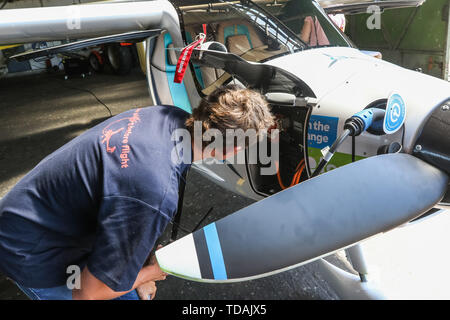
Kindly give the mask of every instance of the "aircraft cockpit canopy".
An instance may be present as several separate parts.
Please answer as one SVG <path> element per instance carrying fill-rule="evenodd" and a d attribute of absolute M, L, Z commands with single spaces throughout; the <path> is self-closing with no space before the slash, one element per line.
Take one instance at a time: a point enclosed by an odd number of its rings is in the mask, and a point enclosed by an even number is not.
<path fill-rule="evenodd" d="M 206 33 L 206 42 L 212 41 L 219 42 L 224 45 L 229 53 L 236 55 L 249 62 L 265 62 L 280 56 L 314 48 L 328 46 L 352 46 L 351 42 L 346 37 L 332 22 L 315 0 L 266 0 L 244 1 L 202 0 L 174 0 L 173 2 L 179 13 L 182 34 L 186 43 L 191 43 L 199 33 Z M 204 94 L 210 93 L 213 89 L 230 81 L 226 71 L 217 67 L 206 67 L 193 64 L 198 87 Z"/>

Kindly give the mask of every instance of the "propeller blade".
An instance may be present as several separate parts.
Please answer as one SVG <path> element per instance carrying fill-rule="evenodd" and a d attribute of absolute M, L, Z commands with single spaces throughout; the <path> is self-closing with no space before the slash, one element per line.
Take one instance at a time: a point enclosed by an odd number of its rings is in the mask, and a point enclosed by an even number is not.
<path fill-rule="evenodd" d="M 389 154 L 368 158 L 333 170 L 276 194 L 242 209 L 170 244 L 156 251 L 156 257 L 161 268 L 166 272 L 183 278 L 205 282 L 231 282 L 249 280 L 273 274 L 296 267 L 350 246 L 367 238 L 394 228 L 416 218 L 431 208 L 442 199 L 447 187 L 448 177 L 445 173 L 419 159 L 407 154 Z"/>

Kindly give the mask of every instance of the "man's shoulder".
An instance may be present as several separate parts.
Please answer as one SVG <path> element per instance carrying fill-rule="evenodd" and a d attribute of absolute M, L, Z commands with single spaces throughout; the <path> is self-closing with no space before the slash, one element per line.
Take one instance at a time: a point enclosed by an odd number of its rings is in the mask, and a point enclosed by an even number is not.
<path fill-rule="evenodd" d="M 151 112 L 153 111 L 158 112 L 162 115 L 168 116 L 177 119 L 185 119 L 190 116 L 190 113 L 189 113 L 178 107 L 171 105 L 158 105 L 154 106 L 145 108 Z"/>
<path fill-rule="evenodd" d="M 184 116 L 188 116 L 191 114 L 176 106 L 172 105 L 155 105 L 153 106 L 147 106 L 140 109 L 146 110 L 144 111 L 147 112 L 160 112 L 164 114 L 180 115 Z"/>

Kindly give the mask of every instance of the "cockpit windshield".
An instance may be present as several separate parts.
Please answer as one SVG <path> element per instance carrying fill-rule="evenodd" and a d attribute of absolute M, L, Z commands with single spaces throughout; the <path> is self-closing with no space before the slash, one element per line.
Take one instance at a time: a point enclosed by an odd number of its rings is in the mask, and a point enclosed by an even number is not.
<path fill-rule="evenodd" d="M 353 46 L 351 42 L 339 29 L 332 21 L 316 1 L 308 0 L 295 0 L 275 1 L 261 1 L 261 5 L 265 6 L 267 11 L 277 18 L 300 38 L 304 42 L 308 43 L 308 48 L 312 48 L 324 46 L 340 46 L 349 47 Z"/>
<path fill-rule="evenodd" d="M 195 37 L 206 25 L 207 41 L 218 41 L 225 45 L 229 52 L 239 55 L 248 61 L 261 62 L 266 61 L 283 54 L 324 46 L 352 46 L 346 38 L 331 21 L 315 0 L 256 0 L 252 1 L 198 0 L 173 0 L 181 14 L 181 20 L 187 42 L 191 42 Z"/>

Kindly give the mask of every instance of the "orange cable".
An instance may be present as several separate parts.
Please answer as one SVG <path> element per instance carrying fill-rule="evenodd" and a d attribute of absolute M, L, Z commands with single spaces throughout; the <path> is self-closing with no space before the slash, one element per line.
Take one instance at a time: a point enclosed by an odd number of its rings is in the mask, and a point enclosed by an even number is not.
<path fill-rule="evenodd" d="M 304 159 L 302 159 L 295 169 L 297 171 L 296 172 L 293 177 L 291 184 L 288 186 L 291 187 L 299 183 L 300 178 L 303 171 L 305 167 L 304 163 Z M 275 161 L 275 163 L 277 171 L 277 177 L 279 184 L 282 189 L 283 190 L 287 188 L 288 187 L 285 187 L 282 181 L 279 168 L 279 165 L 277 161 Z M 300 171 L 299 169 L 300 167 Z"/>
<path fill-rule="evenodd" d="M 300 170 L 299 170 L 297 179 L 295 184 L 298 184 L 300 180 L 302 173 L 305 168 L 305 165 L 303 165 Z"/>

